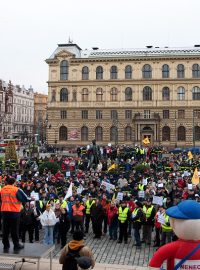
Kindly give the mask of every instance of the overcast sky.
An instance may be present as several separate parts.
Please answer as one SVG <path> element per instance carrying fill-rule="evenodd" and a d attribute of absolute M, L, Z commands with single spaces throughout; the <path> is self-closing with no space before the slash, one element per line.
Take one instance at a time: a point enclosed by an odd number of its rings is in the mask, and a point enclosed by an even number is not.
<path fill-rule="evenodd" d="M 48 67 L 45 61 L 56 48 L 58 43 L 67 43 L 70 36 L 74 43 L 76 43 L 83 49 L 89 49 L 96 46 L 103 49 L 120 48 L 142 48 L 147 45 L 160 46 L 180 47 L 191 46 L 195 44 L 200 44 L 200 18 L 199 14 L 200 8 L 200 0 L 97 0 L 7 0 L 1 1 L 0 30 L 0 78 L 6 81 L 10 80 L 15 84 L 24 85 L 27 89 L 31 84 L 35 91 L 47 93 Z"/>

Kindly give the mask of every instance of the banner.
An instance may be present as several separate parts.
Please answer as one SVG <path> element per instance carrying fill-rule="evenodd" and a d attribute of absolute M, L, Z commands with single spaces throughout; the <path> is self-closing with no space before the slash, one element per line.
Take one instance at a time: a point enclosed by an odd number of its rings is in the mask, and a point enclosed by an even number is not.
<path fill-rule="evenodd" d="M 71 140 L 79 140 L 79 133 L 78 129 L 72 129 L 74 130 L 70 130 L 68 134 L 68 139 Z"/>

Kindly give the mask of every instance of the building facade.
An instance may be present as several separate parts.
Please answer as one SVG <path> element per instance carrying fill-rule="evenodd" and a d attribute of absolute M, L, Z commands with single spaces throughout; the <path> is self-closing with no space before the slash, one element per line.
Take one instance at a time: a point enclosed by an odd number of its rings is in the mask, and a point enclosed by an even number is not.
<path fill-rule="evenodd" d="M 48 131 L 48 143 L 68 146 L 77 145 L 87 145 L 95 138 L 99 144 L 105 145 L 109 143 L 116 144 L 142 144 L 143 139 L 148 137 L 152 145 L 162 145 L 170 147 L 179 147 L 200 146 L 200 45 L 189 48 L 161 48 L 149 46 L 144 49 L 101 50 L 97 48 L 90 50 L 82 50 L 75 44 L 60 44 L 54 52 L 46 61 L 49 66 L 48 93 L 48 123 L 51 127 Z"/>
<path fill-rule="evenodd" d="M 32 141 L 34 137 L 33 133 L 34 119 L 34 96 L 33 89 L 31 86 L 28 90 L 23 86 L 16 85 L 13 89 L 13 104 L 12 125 L 12 134 L 13 138 L 18 138 L 22 141 L 25 142 Z"/>
<path fill-rule="evenodd" d="M 10 81 L 7 85 L 6 81 L 0 80 L 0 139 L 9 138 L 12 136 L 12 122 L 13 104 L 13 86 Z"/>
<path fill-rule="evenodd" d="M 48 122 L 47 121 L 47 100 L 48 96 L 44 94 L 38 93 L 34 93 L 34 134 L 38 134 L 37 137 L 38 142 L 40 142 L 42 143 L 46 141 L 46 131 Z"/>

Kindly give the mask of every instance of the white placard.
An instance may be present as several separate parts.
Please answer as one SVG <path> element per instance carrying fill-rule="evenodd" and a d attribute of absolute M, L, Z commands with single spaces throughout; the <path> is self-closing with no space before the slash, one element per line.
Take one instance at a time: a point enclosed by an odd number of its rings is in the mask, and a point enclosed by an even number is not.
<path fill-rule="evenodd" d="M 159 187 L 163 187 L 163 183 L 159 183 L 158 186 Z"/>
<path fill-rule="evenodd" d="M 83 187 L 78 187 L 77 190 L 77 194 L 81 194 L 83 190 Z"/>
<path fill-rule="evenodd" d="M 144 179 L 143 178 L 142 183 L 143 185 L 147 185 L 148 184 L 147 179 L 148 178 Z"/>
<path fill-rule="evenodd" d="M 144 198 L 145 196 L 145 191 L 139 191 L 138 194 L 139 199 L 140 198 Z"/>
<path fill-rule="evenodd" d="M 188 189 L 191 190 L 193 189 L 193 184 L 188 184 Z"/>
<path fill-rule="evenodd" d="M 166 222 L 165 218 L 163 214 L 159 214 L 158 217 L 158 222 L 162 224 L 165 224 Z"/>
<path fill-rule="evenodd" d="M 158 205 L 162 206 L 163 204 L 163 197 L 155 196 L 153 196 L 153 200 L 152 203 Z"/>
<path fill-rule="evenodd" d="M 71 176 L 71 172 L 69 171 L 66 172 L 66 177 L 70 177 Z"/>
<path fill-rule="evenodd" d="M 105 186 L 107 191 L 110 192 L 111 188 L 113 190 L 115 190 L 115 186 L 111 184 L 104 181 L 102 181 L 101 186 Z"/>
<path fill-rule="evenodd" d="M 116 200 L 121 201 L 123 200 L 123 193 L 122 192 L 118 192 L 116 199 Z"/>
<path fill-rule="evenodd" d="M 21 175 L 17 175 L 17 181 L 21 181 Z"/>
<path fill-rule="evenodd" d="M 35 201 L 39 201 L 39 193 L 37 193 L 33 191 L 34 192 L 30 192 L 32 193 L 30 194 L 33 199 L 34 197 Z"/>

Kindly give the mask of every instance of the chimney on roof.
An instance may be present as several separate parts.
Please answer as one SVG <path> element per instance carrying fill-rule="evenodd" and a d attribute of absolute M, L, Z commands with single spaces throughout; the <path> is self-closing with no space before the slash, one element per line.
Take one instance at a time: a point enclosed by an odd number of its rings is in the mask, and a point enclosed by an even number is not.
<path fill-rule="evenodd" d="M 96 47 L 92 47 L 93 50 L 98 50 L 100 48 Z"/>
<path fill-rule="evenodd" d="M 196 45 L 193 46 L 195 47 L 200 47 L 200 45 L 198 44 Z"/>

